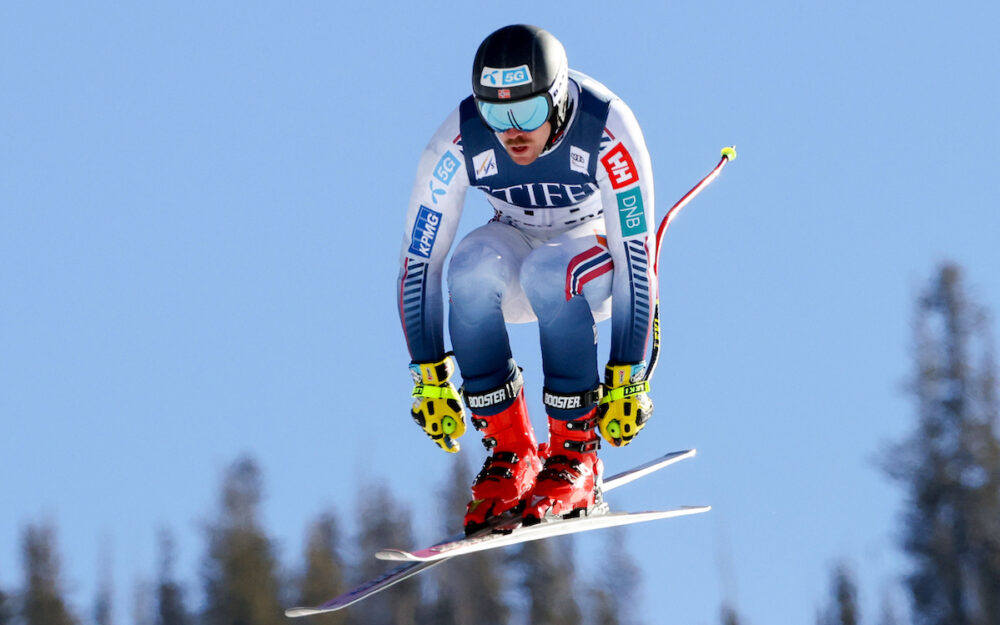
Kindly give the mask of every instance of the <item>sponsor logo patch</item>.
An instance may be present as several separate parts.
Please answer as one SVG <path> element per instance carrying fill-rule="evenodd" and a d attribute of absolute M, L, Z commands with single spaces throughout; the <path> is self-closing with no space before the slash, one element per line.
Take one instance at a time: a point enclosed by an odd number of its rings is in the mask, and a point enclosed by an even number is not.
<path fill-rule="evenodd" d="M 511 87 L 530 83 L 532 79 L 530 71 L 527 65 L 522 65 L 514 68 L 500 68 L 484 67 L 481 74 L 480 84 L 489 87 Z"/>
<path fill-rule="evenodd" d="M 497 198 L 524 208 L 531 207 L 561 207 L 573 205 L 578 203 L 598 190 L 598 186 L 590 181 L 580 184 L 573 184 L 550 182 L 538 182 L 514 185 L 503 187 L 491 187 L 487 185 L 475 185 L 480 189 Z"/>
<path fill-rule="evenodd" d="M 436 165 L 433 173 L 434 177 L 446 185 L 449 185 L 460 165 L 460 161 L 448 150 L 441 158 Z"/>
<path fill-rule="evenodd" d="M 448 150 L 439 160 L 432 173 L 434 179 L 429 181 L 429 187 L 433 204 L 437 204 L 439 196 L 444 196 L 447 192 L 446 188 L 437 188 L 435 184 L 435 180 L 443 183 L 445 187 L 449 185 L 460 165 L 460 161 Z"/>
<path fill-rule="evenodd" d="M 629 153 L 623 145 L 620 143 L 601 159 L 603 165 L 609 176 L 611 182 L 612 188 L 616 190 L 639 181 L 639 176 Z"/>
<path fill-rule="evenodd" d="M 473 156 L 474 173 L 477 180 L 494 175 L 498 173 L 498 167 L 493 148 Z"/>
<path fill-rule="evenodd" d="M 589 169 L 590 153 L 575 146 L 570 145 L 570 167 L 572 171 L 587 174 Z"/>
<path fill-rule="evenodd" d="M 547 406 L 562 409 L 573 409 L 582 407 L 583 405 L 581 396 L 558 396 L 544 391 L 543 404 Z"/>
<path fill-rule="evenodd" d="M 643 203 L 640 189 L 637 187 L 629 190 L 617 194 L 618 209 L 623 238 L 646 232 L 646 227 Z"/>
<path fill-rule="evenodd" d="M 505 387 L 492 392 L 483 394 L 470 394 L 466 395 L 466 402 L 470 408 L 486 408 L 500 403 L 510 397 Z"/>
<path fill-rule="evenodd" d="M 418 256 L 429 259 L 440 227 L 442 214 L 425 206 L 421 205 L 412 231 L 409 252 Z"/>
<path fill-rule="evenodd" d="M 447 192 L 445 188 L 437 188 L 433 180 L 429 182 L 429 187 L 431 194 L 432 203 L 437 205 L 438 201 L 438 197 L 446 195 Z"/>

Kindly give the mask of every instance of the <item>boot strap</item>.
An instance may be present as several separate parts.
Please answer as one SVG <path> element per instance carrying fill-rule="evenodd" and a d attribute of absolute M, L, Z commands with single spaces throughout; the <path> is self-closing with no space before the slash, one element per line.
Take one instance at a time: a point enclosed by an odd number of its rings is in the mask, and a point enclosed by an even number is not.
<path fill-rule="evenodd" d="M 589 408 L 599 403 L 602 395 L 603 386 L 600 385 L 595 388 L 580 392 L 572 393 L 560 393 L 543 387 L 543 403 L 547 407 L 567 410 L 581 408 Z"/>
<path fill-rule="evenodd" d="M 566 429 L 573 431 L 587 431 L 592 430 L 597 426 L 598 418 L 595 412 L 590 417 L 581 419 L 564 422 Z"/>
<path fill-rule="evenodd" d="M 507 452 L 501 451 L 495 453 L 491 456 L 487 457 L 481 470 L 475 480 L 477 484 L 490 477 L 505 479 L 512 479 L 513 475 L 511 468 L 496 464 L 499 462 L 511 465 L 517 465 L 520 461 L 520 457 L 514 452 Z"/>
<path fill-rule="evenodd" d="M 600 438 L 596 438 L 586 441 L 581 441 L 567 440 L 563 441 L 562 448 L 579 453 L 589 453 L 600 449 Z"/>
<path fill-rule="evenodd" d="M 474 412 L 476 409 L 489 408 L 506 401 L 516 399 L 523 385 L 523 378 L 520 369 L 515 369 L 515 374 L 513 378 L 499 387 L 483 392 L 469 392 L 465 390 L 464 385 L 461 391 L 470 410 Z M 477 425 L 477 429 L 481 429 Z"/>
<path fill-rule="evenodd" d="M 495 478 L 505 480 L 509 480 L 513 478 L 513 474 L 510 468 L 499 465 L 492 465 L 483 468 L 477 476 L 474 481 L 475 484 L 479 484 L 490 478 Z"/>
<path fill-rule="evenodd" d="M 578 459 L 572 458 L 562 455 L 557 455 L 551 457 L 546 460 L 543 470 L 539 474 L 536 480 L 554 480 L 567 483 L 571 483 L 581 475 L 580 468 L 582 464 Z"/>

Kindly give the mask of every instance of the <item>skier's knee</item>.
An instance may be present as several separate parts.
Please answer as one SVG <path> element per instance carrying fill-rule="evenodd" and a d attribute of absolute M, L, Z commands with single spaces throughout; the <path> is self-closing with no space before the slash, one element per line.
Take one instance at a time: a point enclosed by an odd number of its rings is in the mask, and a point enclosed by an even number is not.
<path fill-rule="evenodd" d="M 555 317 L 568 299 L 566 289 L 566 274 L 567 258 L 562 248 L 554 246 L 542 246 L 531 253 L 522 266 L 520 274 L 521 284 L 539 321 Z"/>
<path fill-rule="evenodd" d="M 461 246 L 455 251 L 449 265 L 448 278 L 448 289 L 453 302 L 470 303 L 482 300 L 498 301 L 508 280 L 510 269 L 502 251 L 489 245 L 478 244 Z"/>

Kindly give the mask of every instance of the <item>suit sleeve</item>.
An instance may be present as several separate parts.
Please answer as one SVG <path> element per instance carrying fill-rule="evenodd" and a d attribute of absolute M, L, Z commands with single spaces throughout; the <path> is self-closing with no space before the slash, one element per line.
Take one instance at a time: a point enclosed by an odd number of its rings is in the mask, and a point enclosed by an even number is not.
<path fill-rule="evenodd" d="M 639 126 L 632 112 L 622 100 L 616 99 L 611 102 L 597 170 L 597 180 L 603 204 L 609 250 L 614 261 L 610 360 L 619 363 L 635 363 L 645 360 L 658 284 L 653 269 L 655 246 L 654 188 L 650 158 Z"/>
<path fill-rule="evenodd" d="M 456 108 L 433 136 L 420 158 L 416 178 L 408 206 L 400 255 L 400 268 L 397 283 L 397 298 L 400 318 L 412 362 L 430 362 L 440 360 L 445 354 L 441 279 L 444 262 L 455 236 L 469 183 L 460 144 L 459 112 Z"/>

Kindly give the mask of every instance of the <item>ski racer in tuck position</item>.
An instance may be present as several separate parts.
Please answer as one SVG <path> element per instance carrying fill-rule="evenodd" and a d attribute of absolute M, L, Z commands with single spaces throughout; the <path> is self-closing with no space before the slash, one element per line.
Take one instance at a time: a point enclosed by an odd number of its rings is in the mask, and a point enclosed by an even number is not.
<path fill-rule="evenodd" d="M 481 44 L 473 61 L 472 92 L 435 133 L 421 157 L 407 214 L 398 285 L 399 312 L 410 355 L 414 385 L 412 419 L 445 451 L 456 452 L 465 429 L 465 404 L 490 453 L 475 480 L 465 519 L 467 534 L 485 527 L 494 516 L 513 511 L 531 525 L 550 515 L 579 515 L 597 504 L 603 465 L 597 455 L 601 436 L 615 446 L 627 445 L 653 414 L 644 372 L 656 290 L 653 182 L 649 156 L 638 124 L 626 104 L 598 82 L 569 68 L 564 47 L 551 33 L 533 26 L 513 25 L 492 33 Z M 542 392 L 549 425 L 549 442 L 538 445 L 526 408 L 522 373 L 512 356 L 505 323 L 536 322 L 539 328 L 544 382 Z M 448 268 L 450 340 L 464 383 L 460 393 L 451 381 L 456 365 L 444 345 L 441 276 L 470 186 L 484 191 L 495 212 L 491 221 L 469 233 L 456 247 Z M 601 384 L 594 323 L 611 317 L 610 358 Z"/>

